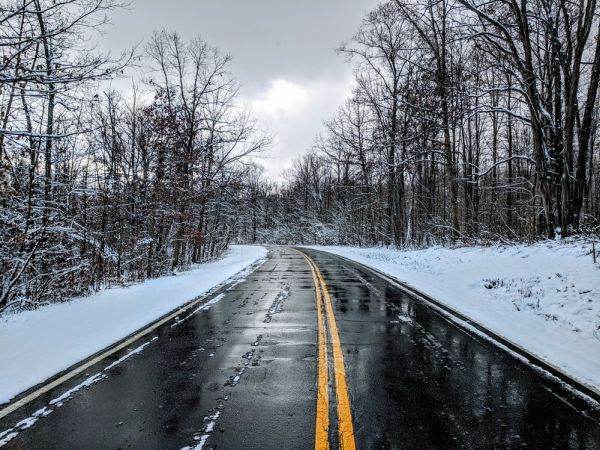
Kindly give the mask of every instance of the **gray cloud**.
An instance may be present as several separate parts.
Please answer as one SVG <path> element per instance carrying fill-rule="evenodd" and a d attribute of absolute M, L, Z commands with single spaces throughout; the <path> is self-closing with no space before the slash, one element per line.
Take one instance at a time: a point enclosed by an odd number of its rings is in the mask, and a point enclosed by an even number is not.
<path fill-rule="evenodd" d="M 153 30 L 165 29 L 179 32 L 185 39 L 199 34 L 208 42 L 233 56 L 232 69 L 242 84 L 241 97 L 256 110 L 261 127 L 269 129 L 277 138 L 264 164 L 270 177 L 278 178 L 283 167 L 287 166 L 292 158 L 308 148 L 321 127 L 322 121 L 334 112 L 348 93 L 352 69 L 335 50 L 340 43 L 351 38 L 366 13 L 376 5 L 376 0 L 347 1 L 340 0 L 133 0 L 129 8 L 115 13 L 101 40 L 101 46 L 118 52 L 135 43 L 146 40 Z M 279 97 L 290 94 L 289 102 Z M 285 108 L 277 113 L 282 104 Z"/>

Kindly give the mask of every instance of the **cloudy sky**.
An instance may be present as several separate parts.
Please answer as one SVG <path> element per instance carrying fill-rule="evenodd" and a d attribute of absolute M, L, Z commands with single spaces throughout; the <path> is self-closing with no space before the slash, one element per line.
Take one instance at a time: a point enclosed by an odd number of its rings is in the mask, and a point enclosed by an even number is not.
<path fill-rule="evenodd" d="M 334 49 L 351 38 L 365 14 L 377 4 L 378 0 L 131 0 L 130 7 L 113 14 L 100 44 L 117 52 L 137 42 L 142 42 L 149 37 L 153 30 L 165 29 L 178 32 L 186 39 L 198 34 L 210 44 L 233 56 L 232 70 L 242 85 L 241 96 L 253 109 L 261 127 L 270 130 L 275 139 L 271 149 L 262 162 L 271 178 L 280 179 L 282 170 L 288 166 L 293 158 L 309 148 L 324 119 L 328 118 L 347 97 L 352 81 L 352 67 Z"/>

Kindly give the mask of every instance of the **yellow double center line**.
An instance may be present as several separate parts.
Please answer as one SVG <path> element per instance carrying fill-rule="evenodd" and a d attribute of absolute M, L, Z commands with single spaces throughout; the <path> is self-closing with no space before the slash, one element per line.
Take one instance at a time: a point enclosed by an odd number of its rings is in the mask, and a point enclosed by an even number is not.
<path fill-rule="evenodd" d="M 323 277 L 320 271 L 312 259 L 302 252 L 300 252 L 306 259 L 311 269 L 316 291 L 318 334 L 317 389 L 317 400 L 315 446 L 316 450 L 329 449 L 329 406 L 328 383 L 327 328 L 329 332 L 329 340 L 332 350 L 336 397 L 339 441 L 340 448 L 344 450 L 352 450 L 356 449 L 351 410 L 343 356 L 338 329 L 334 314 L 331 297 Z"/>

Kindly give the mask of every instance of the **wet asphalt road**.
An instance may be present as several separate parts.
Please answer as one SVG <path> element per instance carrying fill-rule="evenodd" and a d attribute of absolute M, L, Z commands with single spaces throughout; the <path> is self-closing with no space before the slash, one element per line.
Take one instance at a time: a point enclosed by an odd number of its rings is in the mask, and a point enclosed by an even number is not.
<path fill-rule="evenodd" d="M 211 307 L 168 323 L 134 344 L 0 420 L 0 442 L 10 436 L 5 448 L 91 449 L 104 448 L 176 449 L 203 444 L 205 448 L 242 449 L 314 448 L 317 388 L 317 315 L 313 277 L 304 256 L 292 249 L 272 248 L 269 259 L 243 281 L 229 286 Z M 331 255 L 306 249 L 322 273 L 331 295 L 343 353 L 357 448 L 600 448 L 600 412 L 491 344 L 461 330 L 434 311 L 369 272 Z M 330 446 L 337 449 L 335 395 L 330 377 Z"/>

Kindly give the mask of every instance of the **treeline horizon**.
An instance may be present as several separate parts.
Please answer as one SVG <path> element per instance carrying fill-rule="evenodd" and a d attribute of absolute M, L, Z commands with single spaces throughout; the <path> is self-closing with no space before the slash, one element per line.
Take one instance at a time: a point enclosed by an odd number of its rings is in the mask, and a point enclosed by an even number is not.
<path fill-rule="evenodd" d="M 184 41 L 175 33 L 157 30 L 140 48 L 117 57 L 98 53 L 85 45 L 121 5 L 117 0 L 0 0 L 0 113 L 0 311 L 17 311 L 86 294 L 99 288 L 161 276 L 222 255 L 231 242 L 417 246 L 534 240 L 600 232 L 599 126 L 600 20 L 597 1 L 535 0 L 520 3 L 510 0 L 395 0 L 382 3 L 365 17 L 354 37 L 338 49 L 355 71 L 353 92 L 335 115 L 326 121 L 312 148 L 294 162 L 281 185 L 267 179 L 256 158 L 271 142 L 239 100 L 239 84 L 230 68 L 231 57 L 199 38 Z M 133 65 L 145 74 L 126 94 L 105 86 Z"/>
<path fill-rule="evenodd" d="M 600 189 L 598 144 L 600 59 L 600 11 L 596 1 L 534 0 L 528 2 L 463 0 L 396 0 L 383 3 L 367 15 L 353 39 L 338 49 L 355 68 L 355 86 L 352 94 L 334 117 L 328 120 L 310 152 L 298 159 L 287 173 L 287 185 L 274 189 L 267 181 L 257 182 L 257 203 L 262 213 L 247 235 L 256 241 L 411 246 L 460 242 L 526 240 L 584 233 L 598 233 L 600 222 Z"/>
<path fill-rule="evenodd" d="M 238 100 L 239 83 L 230 71 L 230 57 L 199 38 L 184 42 L 176 33 L 157 31 L 140 48 L 117 57 L 101 54 L 84 46 L 103 26 L 114 10 L 122 6 L 117 0 L 2 0 L 0 12 L 0 32 L 3 57 L 0 67 L 0 99 L 2 111 L 0 137 L 0 311 L 34 308 L 45 303 L 63 300 L 114 284 L 133 282 L 166 274 L 221 255 L 236 236 L 238 215 L 248 172 L 256 169 L 243 159 L 264 149 L 271 138 L 257 129 L 251 113 Z M 109 80 L 123 76 L 123 70 L 132 65 L 145 74 L 126 99 L 121 92 L 106 88 Z"/>

